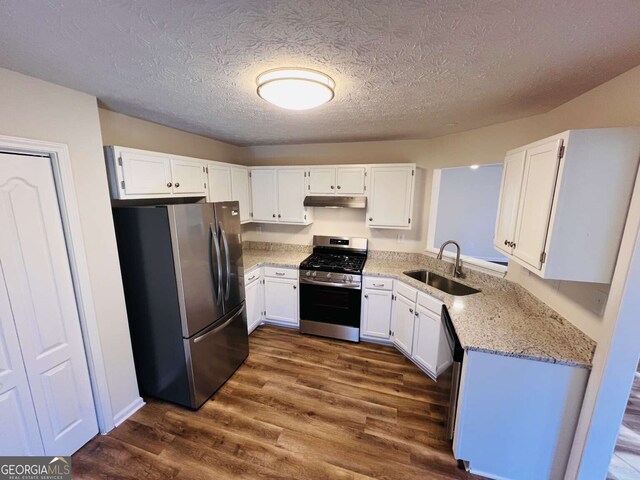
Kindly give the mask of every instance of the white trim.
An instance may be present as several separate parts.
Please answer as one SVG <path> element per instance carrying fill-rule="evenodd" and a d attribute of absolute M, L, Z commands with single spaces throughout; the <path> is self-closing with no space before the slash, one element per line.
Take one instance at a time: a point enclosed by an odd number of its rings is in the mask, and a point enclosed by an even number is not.
<path fill-rule="evenodd" d="M 454 168 L 467 168 L 465 167 L 452 167 L 450 168 L 433 170 L 431 190 L 430 208 L 429 212 L 427 233 L 426 252 L 437 255 L 439 250 L 435 245 L 435 234 L 437 223 L 438 206 L 440 190 L 442 170 L 446 170 Z M 496 276 L 505 277 L 508 267 L 491 262 L 486 258 L 479 258 L 466 255 L 460 255 L 463 262 L 471 269 Z M 453 258 L 456 256 L 446 251 L 442 255 L 448 259 Z M 500 163 L 488 164 L 481 166 L 486 166 L 503 165 Z M 494 257 L 494 260 L 502 260 L 504 257 Z M 509 261 L 505 256 L 504 261 Z"/>
<path fill-rule="evenodd" d="M 114 426 L 116 427 L 123 423 L 126 420 L 137 411 L 145 405 L 145 403 L 141 397 L 138 397 L 128 405 L 114 416 Z M 106 431 L 101 433 L 107 433 Z"/>
<path fill-rule="evenodd" d="M 75 189 L 68 146 L 65 144 L 0 135 L 0 150 L 10 152 L 42 155 L 50 157 L 59 200 L 59 206 L 65 235 L 77 305 L 91 382 L 98 424 L 101 432 L 106 433 L 114 428 L 112 409 L 103 358 L 87 263 Z"/>

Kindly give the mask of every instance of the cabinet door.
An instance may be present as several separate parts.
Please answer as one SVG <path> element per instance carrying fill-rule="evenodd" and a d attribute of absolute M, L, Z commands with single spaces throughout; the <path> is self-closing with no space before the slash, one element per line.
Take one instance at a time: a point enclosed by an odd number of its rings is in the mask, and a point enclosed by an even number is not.
<path fill-rule="evenodd" d="M 304 224 L 306 221 L 306 212 L 303 204 L 305 195 L 305 178 L 303 169 L 279 169 L 277 173 L 278 197 L 278 221 L 285 223 L 293 223 Z"/>
<path fill-rule="evenodd" d="M 382 167 L 372 166 L 371 171 L 371 185 L 367 210 L 367 225 L 371 227 L 388 228 L 406 228 L 410 226 L 413 191 L 413 180 L 414 170 L 412 166 L 394 166 Z"/>
<path fill-rule="evenodd" d="M 394 345 L 409 356 L 412 355 L 414 322 L 415 312 L 414 313 L 415 303 L 407 299 L 401 295 L 395 295 L 395 300 L 392 307 L 392 328 Z"/>
<path fill-rule="evenodd" d="M 204 162 L 194 160 L 182 159 L 171 159 L 171 166 L 173 182 L 173 192 L 178 195 L 185 196 L 202 196 L 206 195 L 205 180 L 206 175 Z"/>
<path fill-rule="evenodd" d="M 44 451 L 25 369 L 23 362 L 18 338 L 4 280 L 2 269 L 0 269 L 0 431 L 7 433 L 0 436 L 0 456 L 21 456 L 44 455 Z"/>
<path fill-rule="evenodd" d="M 18 337 L 44 449 L 47 455 L 70 455 L 98 433 L 94 404 L 69 261 L 50 158 L 2 154 L 0 160 L 0 263 Z"/>
<path fill-rule="evenodd" d="M 263 288 L 262 281 L 256 273 L 256 279 L 247 284 L 245 288 L 246 302 L 247 314 L 248 332 L 251 333 L 259 324 L 262 318 L 263 306 Z"/>
<path fill-rule="evenodd" d="M 365 179 L 366 167 L 339 167 L 337 170 L 337 186 L 336 184 L 337 194 L 348 195 L 362 195 L 365 191 Z"/>
<path fill-rule="evenodd" d="M 239 202 L 240 210 L 240 217 L 241 223 L 246 223 L 251 221 L 251 200 L 249 178 L 249 173 L 247 167 L 231 167 L 231 182 L 232 186 L 231 191 L 232 195 L 232 199 Z"/>
<path fill-rule="evenodd" d="M 434 375 L 437 375 L 441 329 L 441 321 L 438 315 L 418 305 L 416 311 L 413 344 L 413 359 L 419 364 Z"/>
<path fill-rule="evenodd" d="M 169 158 L 163 156 L 144 153 L 130 152 L 124 151 L 120 153 L 122 176 L 124 183 L 124 193 L 127 195 L 152 195 L 169 196 L 172 192 L 172 183 L 171 162 Z"/>
<path fill-rule="evenodd" d="M 264 284 L 265 289 L 264 293 L 266 318 L 280 322 L 287 323 L 293 325 L 299 325 L 298 314 L 298 297 L 297 280 L 275 278 L 266 277 Z"/>
<path fill-rule="evenodd" d="M 545 247 L 555 189 L 559 163 L 559 152 L 562 145 L 562 139 L 557 139 L 527 150 L 518 217 L 516 227 L 515 244 L 513 252 L 514 256 L 537 269 L 541 269 L 542 265 L 541 257 Z"/>
<path fill-rule="evenodd" d="M 276 169 L 268 169 L 251 169 L 251 176 L 252 208 L 253 216 L 253 220 L 257 222 L 277 222 L 277 192 Z"/>
<path fill-rule="evenodd" d="M 208 202 L 215 202 L 232 200 L 231 169 L 229 166 L 211 164 L 207 165 L 208 175 L 207 173 L 208 181 L 207 198 Z"/>
<path fill-rule="evenodd" d="M 391 310 L 392 302 L 392 292 L 379 290 L 365 289 L 363 297 L 363 319 L 362 323 L 361 336 L 389 339 L 390 335 Z"/>
<path fill-rule="evenodd" d="M 336 169 L 332 167 L 327 167 L 325 168 L 312 168 L 308 170 L 308 183 L 307 192 L 311 195 L 328 195 L 336 193 Z"/>
<path fill-rule="evenodd" d="M 522 151 L 507 155 L 504 162 L 504 166 L 496 226 L 494 240 L 494 245 L 497 249 L 510 254 L 512 251 L 511 242 L 514 242 L 516 223 L 522 184 L 522 178 L 524 170 L 526 152 Z"/>

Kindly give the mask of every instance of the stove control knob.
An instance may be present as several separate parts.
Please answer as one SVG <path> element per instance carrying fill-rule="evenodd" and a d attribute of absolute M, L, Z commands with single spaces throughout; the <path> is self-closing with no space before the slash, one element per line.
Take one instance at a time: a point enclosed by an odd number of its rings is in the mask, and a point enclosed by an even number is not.
<path fill-rule="evenodd" d="M 327 273 L 326 276 L 327 278 L 331 278 L 332 276 L 332 274 L 331 273 Z"/>
<path fill-rule="evenodd" d="M 351 275 L 348 276 L 348 281 L 351 282 L 353 281 L 353 276 Z"/>
<path fill-rule="evenodd" d="M 342 280 L 345 282 L 346 282 L 348 278 L 347 274 L 343 274 L 343 276 Z"/>
<path fill-rule="evenodd" d="M 316 277 L 317 273 L 317 271 L 316 273 L 315 271 L 311 273 L 312 277 Z"/>
<path fill-rule="evenodd" d="M 307 271 L 306 274 L 307 277 L 311 276 L 311 271 Z"/>

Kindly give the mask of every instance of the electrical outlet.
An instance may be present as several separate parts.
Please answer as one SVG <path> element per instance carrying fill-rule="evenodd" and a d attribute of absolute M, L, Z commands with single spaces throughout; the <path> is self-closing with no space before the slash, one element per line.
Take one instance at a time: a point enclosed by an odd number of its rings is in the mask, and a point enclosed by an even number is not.
<path fill-rule="evenodd" d="M 404 241 L 405 237 L 406 236 L 402 233 L 398 233 L 397 236 L 397 242 L 400 243 Z"/>
<path fill-rule="evenodd" d="M 608 298 L 608 293 L 601 291 L 596 291 L 594 295 L 593 312 L 603 317 L 606 305 Z"/>
<path fill-rule="evenodd" d="M 256 229 L 255 230 L 258 235 L 262 234 L 262 226 L 256 226 Z"/>

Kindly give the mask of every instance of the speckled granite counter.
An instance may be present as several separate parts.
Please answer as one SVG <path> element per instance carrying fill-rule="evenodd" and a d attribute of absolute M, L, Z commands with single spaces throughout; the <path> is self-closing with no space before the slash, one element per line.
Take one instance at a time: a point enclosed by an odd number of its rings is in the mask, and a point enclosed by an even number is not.
<path fill-rule="evenodd" d="M 244 249 L 243 252 L 243 258 L 245 273 L 257 266 L 268 265 L 280 267 L 298 268 L 299 264 L 310 254 L 307 252 L 285 251 L 250 250 Z"/>
<path fill-rule="evenodd" d="M 447 307 L 462 346 L 466 349 L 549 362 L 590 368 L 595 347 L 595 342 L 558 314 L 518 285 L 507 280 L 465 269 L 467 277 L 460 282 L 481 290 L 478 294 L 460 297 L 454 297 L 405 275 L 401 272 L 419 269 L 427 269 L 451 278 L 452 266 L 418 253 L 411 262 L 399 255 L 394 258 L 378 258 L 371 254 L 364 268 L 364 275 L 395 278 L 419 290 L 442 300 Z"/>

